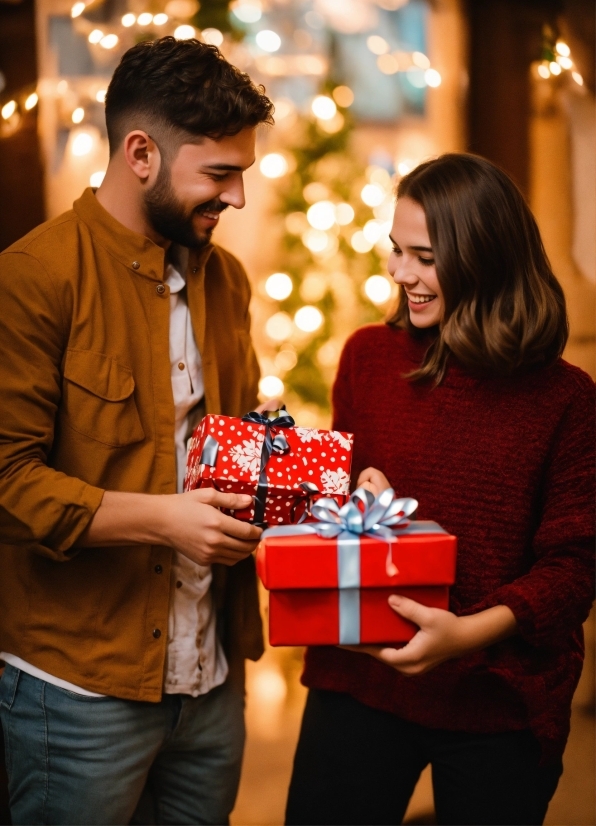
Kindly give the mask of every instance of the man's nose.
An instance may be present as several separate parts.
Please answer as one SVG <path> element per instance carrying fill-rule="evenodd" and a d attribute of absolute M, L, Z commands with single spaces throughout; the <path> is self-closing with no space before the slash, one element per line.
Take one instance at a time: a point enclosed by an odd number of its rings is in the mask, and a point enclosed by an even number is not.
<path fill-rule="evenodd" d="M 246 200 L 245 201 L 244 183 L 242 179 L 240 179 L 228 185 L 225 190 L 221 193 L 219 197 L 222 203 L 224 203 L 237 209 L 241 209 L 245 206 Z"/>

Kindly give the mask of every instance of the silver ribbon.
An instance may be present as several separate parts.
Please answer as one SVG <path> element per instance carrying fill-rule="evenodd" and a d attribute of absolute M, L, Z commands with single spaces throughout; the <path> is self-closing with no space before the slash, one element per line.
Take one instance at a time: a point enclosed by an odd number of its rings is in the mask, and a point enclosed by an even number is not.
<path fill-rule="evenodd" d="M 208 435 L 205 440 L 199 462 L 201 464 L 208 465 L 213 467 L 216 465 L 218 449 L 219 449 L 219 443 L 215 438 L 210 435 Z"/>
<path fill-rule="evenodd" d="M 367 536 L 390 541 L 399 533 L 445 532 L 435 523 L 416 523 L 407 518 L 414 514 L 419 503 L 413 498 L 395 498 L 394 489 L 388 488 L 376 497 L 364 488 L 358 488 L 341 508 L 334 499 L 326 497 L 319 500 L 312 506 L 311 513 L 316 522 L 273 527 L 264 531 L 261 537 L 278 536 L 293 536 L 315 534 L 326 539 L 337 538 L 338 582 L 339 592 L 339 644 L 360 644 L 360 536 Z"/>

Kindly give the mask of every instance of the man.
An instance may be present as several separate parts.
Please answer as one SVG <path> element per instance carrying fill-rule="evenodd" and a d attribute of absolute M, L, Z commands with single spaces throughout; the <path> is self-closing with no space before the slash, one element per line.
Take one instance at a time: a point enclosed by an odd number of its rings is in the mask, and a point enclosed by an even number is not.
<path fill-rule="evenodd" d="M 111 161 L 100 189 L 85 191 L 72 210 L 34 230 L 0 255 L 3 307 L 0 325 L 2 411 L 0 426 L 0 656 L 7 664 L 0 685 L 0 713 L 7 743 L 12 823 L 128 823 L 148 780 L 158 823 L 227 823 L 238 786 L 244 737 L 242 680 L 244 657 L 259 658 L 263 646 L 252 554 L 261 530 L 222 514 L 219 507 L 246 507 L 251 497 L 202 490 L 181 494 L 187 438 L 204 411 L 239 416 L 257 405 L 258 368 L 249 333 L 249 284 L 235 257 L 209 242 L 223 209 L 244 207 L 243 172 L 254 162 L 256 126 L 272 122 L 272 105 L 262 89 L 224 60 L 215 47 L 168 37 L 129 49 L 116 70 L 105 98 Z"/>

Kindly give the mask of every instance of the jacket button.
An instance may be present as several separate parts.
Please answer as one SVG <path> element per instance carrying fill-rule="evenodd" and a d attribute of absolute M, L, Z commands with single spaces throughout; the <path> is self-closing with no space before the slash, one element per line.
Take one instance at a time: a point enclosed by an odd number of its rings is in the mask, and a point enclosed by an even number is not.
<path fill-rule="evenodd" d="M 156 574 L 161 574 L 163 571 L 163 569 L 161 565 L 157 564 L 154 569 Z"/>
<path fill-rule="evenodd" d="M 194 273 L 195 275 L 198 270 L 198 267 L 193 267 L 192 270 L 193 275 Z"/>
<path fill-rule="evenodd" d="M 154 638 L 156 639 L 160 638 L 161 634 L 161 630 L 157 628 L 155 629 L 154 629 L 152 633 Z"/>
<path fill-rule="evenodd" d="M 140 266 L 140 262 L 136 261 L 133 261 L 132 264 L 132 268 L 136 270 L 138 270 Z"/>
<path fill-rule="evenodd" d="M 156 287 L 156 291 L 158 295 L 163 295 L 165 292 L 166 287 L 162 284 L 158 284 Z"/>

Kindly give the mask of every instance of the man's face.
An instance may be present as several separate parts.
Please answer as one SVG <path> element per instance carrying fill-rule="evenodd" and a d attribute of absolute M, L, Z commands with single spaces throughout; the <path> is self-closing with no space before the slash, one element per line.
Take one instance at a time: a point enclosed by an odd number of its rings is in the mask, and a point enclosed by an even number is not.
<path fill-rule="evenodd" d="M 246 128 L 236 135 L 224 137 L 216 141 L 205 137 L 200 144 L 183 144 L 172 162 L 168 164 L 162 156 L 159 172 L 154 184 L 144 195 L 144 203 L 147 217 L 156 233 L 165 239 L 190 248 L 201 248 L 207 244 L 223 210 L 230 206 L 240 209 L 245 205 L 243 173 L 255 161 L 255 128 Z"/>

